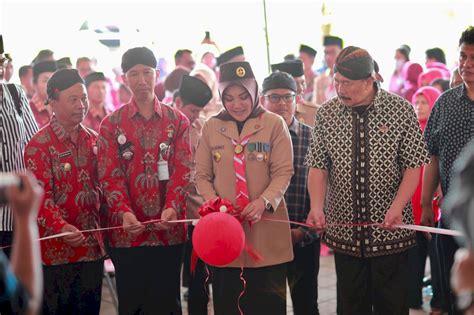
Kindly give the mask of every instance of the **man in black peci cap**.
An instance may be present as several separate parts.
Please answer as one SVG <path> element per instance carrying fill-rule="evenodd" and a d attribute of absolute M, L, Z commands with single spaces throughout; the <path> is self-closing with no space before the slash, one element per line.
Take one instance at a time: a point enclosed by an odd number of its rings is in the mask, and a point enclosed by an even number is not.
<path fill-rule="evenodd" d="M 191 153 L 189 142 L 189 121 L 179 110 L 160 103 L 154 93 L 154 87 L 160 72 L 156 69 L 157 61 L 152 51 L 145 47 L 136 47 L 126 51 L 122 57 L 123 80 L 133 93 L 131 101 L 107 116 L 101 123 L 98 143 L 99 177 L 104 189 L 108 204 L 108 225 L 124 227 L 109 232 L 110 254 L 115 268 L 120 314 L 181 314 L 180 287 L 180 279 L 183 250 L 187 235 L 185 225 L 168 222 L 185 218 L 185 198 L 190 168 Z"/>
<path fill-rule="evenodd" d="M 31 108 L 39 128 L 45 126 L 50 120 L 52 113 L 50 106 L 45 105 L 48 97 L 47 92 L 47 83 L 49 79 L 57 69 L 57 65 L 55 61 L 41 61 L 33 65 L 33 84 L 35 91 L 34 95 L 30 101 L 30 106 Z"/>
<path fill-rule="evenodd" d="M 317 51 L 311 47 L 303 44 L 301 44 L 299 50 L 299 59 L 303 62 L 304 68 L 304 73 L 306 84 L 306 88 L 303 97 L 306 99 L 311 99 L 311 95 L 313 92 L 313 83 L 315 78 L 315 74 L 312 68 L 313 68 L 314 63 Z"/>
<path fill-rule="evenodd" d="M 242 46 L 237 46 L 221 54 L 217 59 L 217 66 L 219 66 L 225 63 L 232 62 L 236 62 L 245 61 L 245 57 L 244 52 Z"/>
<path fill-rule="evenodd" d="M 111 112 L 113 105 L 106 103 L 107 89 L 107 80 L 102 72 L 92 72 L 86 76 L 84 80 L 86 87 L 89 100 L 89 110 L 86 117 L 84 119 L 84 125 L 98 132 L 99 128 L 101 122 L 105 116 Z"/>
<path fill-rule="evenodd" d="M 406 275 L 408 268 L 408 250 L 416 245 L 415 232 L 395 227 L 402 224 L 413 224 L 413 213 L 411 200 L 419 181 L 420 167 L 429 162 L 429 155 L 412 105 L 402 98 L 379 88 L 375 81 L 374 60 L 365 49 L 349 46 L 339 53 L 334 66 L 334 77 L 337 96 L 323 104 L 318 111 L 305 163 L 309 168 L 308 185 L 311 201 L 311 208 L 307 222 L 320 231 L 326 230 L 322 240 L 334 251 L 337 280 L 338 314 L 408 314 L 408 279 Z"/>
<path fill-rule="evenodd" d="M 282 63 L 270 65 L 273 72 L 278 71 L 285 72 L 291 75 L 295 81 L 297 86 L 296 94 L 300 96 L 297 100 L 296 111 L 295 116 L 297 120 L 309 126 L 313 126 L 315 117 L 318 107 L 310 102 L 303 99 L 303 95 L 306 88 L 306 81 L 305 81 L 303 64 L 301 60 L 290 60 Z"/>
<path fill-rule="evenodd" d="M 339 53 L 343 48 L 343 41 L 340 37 L 332 36 L 328 35 L 323 38 L 324 54 L 324 58 L 325 70 L 314 80 L 313 97 L 312 102 L 317 105 L 321 105 L 321 104 L 335 96 L 336 96 L 336 92 L 334 88 L 333 74 L 333 69 L 335 62 L 336 58 Z"/>
<path fill-rule="evenodd" d="M 81 232 L 99 227 L 99 191 L 98 187 L 96 147 L 97 133 L 81 124 L 88 110 L 88 101 L 84 82 L 75 69 L 62 69 L 55 72 L 48 81 L 47 88 L 48 102 L 52 109 L 53 115 L 50 122 L 34 136 L 25 149 L 24 160 L 28 169 L 33 172 L 46 192 L 38 214 L 38 225 L 41 238 L 62 233 L 69 233 L 62 237 L 42 241 L 41 246 L 44 280 L 44 293 L 43 314 L 99 314 L 102 283 L 104 251 L 100 232 Z"/>
<path fill-rule="evenodd" d="M 194 157 L 198 143 L 202 133 L 203 120 L 199 118 L 199 114 L 204 106 L 206 106 L 212 97 L 212 91 L 206 83 L 196 77 L 184 75 L 180 84 L 180 88 L 174 93 L 174 104 L 189 120 L 191 124 L 190 133 L 190 139 L 192 154 L 192 160 L 190 182 L 186 199 L 186 216 L 190 219 L 199 219 L 198 209 L 204 202 L 202 196 L 197 192 L 195 182 L 195 172 Z M 188 289 L 188 311 L 189 315 L 200 314 L 207 314 L 209 297 L 206 288 L 206 281 L 207 275 L 206 268 L 203 262 L 199 260 L 193 273 L 190 272 L 190 267 L 192 248 L 192 238 L 193 226 L 189 226 L 188 234 L 190 238 L 186 243 L 184 260 L 183 283 L 186 278 Z"/>

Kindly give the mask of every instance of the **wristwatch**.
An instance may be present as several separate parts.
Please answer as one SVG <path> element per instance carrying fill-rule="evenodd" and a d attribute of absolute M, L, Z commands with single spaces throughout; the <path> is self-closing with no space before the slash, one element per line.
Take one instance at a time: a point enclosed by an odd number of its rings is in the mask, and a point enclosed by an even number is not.
<path fill-rule="evenodd" d="M 272 205 L 268 199 L 262 196 L 261 198 L 265 201 L 264 202 L 265 210 L 268 211 L 273 211 L 273 209 Z"/>
<path fill-rule="evenodd" d="M 457 294 L 457 306 L 459 310 L 464 311 L 470 308 L 474 303 L 474 292 L 472 291 L 465 291 Z"/>

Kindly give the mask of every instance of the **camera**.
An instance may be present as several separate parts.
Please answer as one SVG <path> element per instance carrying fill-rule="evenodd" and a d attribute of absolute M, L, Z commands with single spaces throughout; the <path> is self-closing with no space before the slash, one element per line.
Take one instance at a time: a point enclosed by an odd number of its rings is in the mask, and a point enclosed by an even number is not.
<path fill-rule="evenodd" d="M 20 187 L 21 187 L 21 182 L 20 178 L 16 175 L 12 173 L 0 173 L 0 205 L 3 205 L 7 203 L 6 189 L 11 186 L 16 185 Z"/>

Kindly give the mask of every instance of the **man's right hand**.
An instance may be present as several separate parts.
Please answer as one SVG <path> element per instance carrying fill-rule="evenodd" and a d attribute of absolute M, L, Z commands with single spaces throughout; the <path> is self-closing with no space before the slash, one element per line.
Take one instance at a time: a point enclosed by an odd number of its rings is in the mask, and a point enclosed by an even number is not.
<path fill-rule="evenodd" d="M 422 213 L 420 223 L 422 226 L 434 227 L 435 224 L 434 219 L 434 213 L 431 203 L 430 205 L 422 206 Z"/>
<path fill-rule="evenodd" d="M 75 247 L 77 247 L 83 244 L 85 239 L 82 233 L 74 226 L 70 224 L 66 224 L 62 229 L 62 232 L 72 232 L 72 234 L 67 235 L 63 237 L 64 242 L 69 245 Z"/>
<path fill-rule="evenodd" d="M 312 229 L 316 230 L 318 232 L 323 232 L 326 228 L 325 216 L 323 211 L 319 210 L 314 210 L 312 209 L 309 213 L 306 222 L 308 224 L 313 225 Z"/>
<path fill-rule="evenodd" d="M 134 214 L 130 212 L 126 212 L 123 216 L 123 228 L 129 233 L 134 236 L 136 236 L 140 234 L 145 230 L 145 226 L 139 221 L 138 220 Z"/>

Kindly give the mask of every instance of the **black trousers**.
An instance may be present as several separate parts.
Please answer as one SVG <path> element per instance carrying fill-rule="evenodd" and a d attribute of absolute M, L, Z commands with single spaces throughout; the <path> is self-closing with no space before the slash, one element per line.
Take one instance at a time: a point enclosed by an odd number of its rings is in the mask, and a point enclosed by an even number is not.
<path fill-rule="evenodd" d="M 368 258 L 359 258 L 335 252 L 335 261 L 337 280 L 337 306 L 339 315 L 368 315 L 372 314 L 381 315 L 409 315 L 409 310 L 407 302 L 408 280 L 407 274 L 408 268 L 408 255 L 406 251 L 398 254 Z"/>
<path fill-rule="evenodd" d="M 89 315 L 99 314 L 100 310 L 101 295 L 103 272 L 103 260 L 91 262 L 83 262 L 51 266 L 43 266 L 44 285 L 43 306 L 42 315 L 64 314 L 79 315 L 91 314 Z"/>
<path fill-rule="evenodd" d="M 122 315 L 182 315 L 180 293 L 180 277 L 184 244 L 179 245 L 165 246 L 118 248 L 110 248 L 110 255 L 115 267 L 115 272 L 119 305 L 119 313 Z"/>
<path fill-rule="evenodd" d="M 291 295 L 294 313 L 296 315 L 319 314 L 317 299 L 318 299 L 318 281 L 320 250 L 320 241 L 319 239 L 303 247 L 293 246 L 294 256 L 294 260 L 287 264 L 288 268 L 287 277 Z"/>
<path fill-rule="evenodd" d="M 456 307 L 456 301 L 454 293 L 451 289 L 450 282 L 450 277 L 451 269 L 454 263 L 455 252 L 459 249 L 459 245 L 455 241 L 454 237 L 446 235 L 438 235 L 437 242 L 437 247 L 440 254 L 439 256 L 440 260 L 439 260 L 441 272 L 441 287 L 443 296 L 446 300 L 447 310 L 450 315 L 458 314 L 462 314 L 462 312 L 458 311 Z M 440 228 L 448 228 L 441 218 L 439 225 Z"/>
<path fill-rule="evenodd" d="M 188 233 L 189 239 L 185 245 L 185 249 L 183 267 L 183 286 L 188 286 L 188 315 L 208 315 L 209 291 L 210 276 L 206 266 L 202 260 L 198 259 L 197 262 L 194 273 L 191 273 L 191 259 L 193 247 L 192 244 L 192 235 L 194 228 L 191 224 L 188 228 Z"/>
<path fill-rule="evenodd" d="M 242 311 L 245 315 L 262 315 L 266 314 L 277 315 L 286 315 L 286 275 L 287 267 L 285 263 L 271 266 L 258 268 L 243 268 L 243 277 L 246 283 L 245 291 L 239 302 L 239 296 L 244 290 L 244 286 L 243 282 L 240 278 L 241 268 L 223 268 L 211 267 L 211 274 L 213 290 L 214 315 L 239 315 L 239 304 Z"/>
<path fill-rule="evenodd" d="M 11 246 L 13 242 L 13 232 L 11 231 L 0 231 L 0 247 L 8 246 L 10 246 L 3 249 L 4 254 L 6 255 L 8 259 L 10 259 L 11 253 Z"/>
<path fill-rule="evenodd" d="M 421 308 L 423 304 L 422 290 L 423 288 L 423 281 L 427 256 L 429 255 L 430 259 L 431 283 L 433 294 L 430 304 L 432 308 L 442 309 L 446 309 L 446 305 L 443 305 L 444 300 L 441 293 L 441 286 L 440 281 L 441 273 L 439 265 L 438 251 L 437 251 L 435 242 L 437 237 L 435 234 L 429 242 L 422 232 L 416 232 L 417 246 L 408 250 L 409 270 L 409 281 L 408 302 L 409 308 Z"/>

